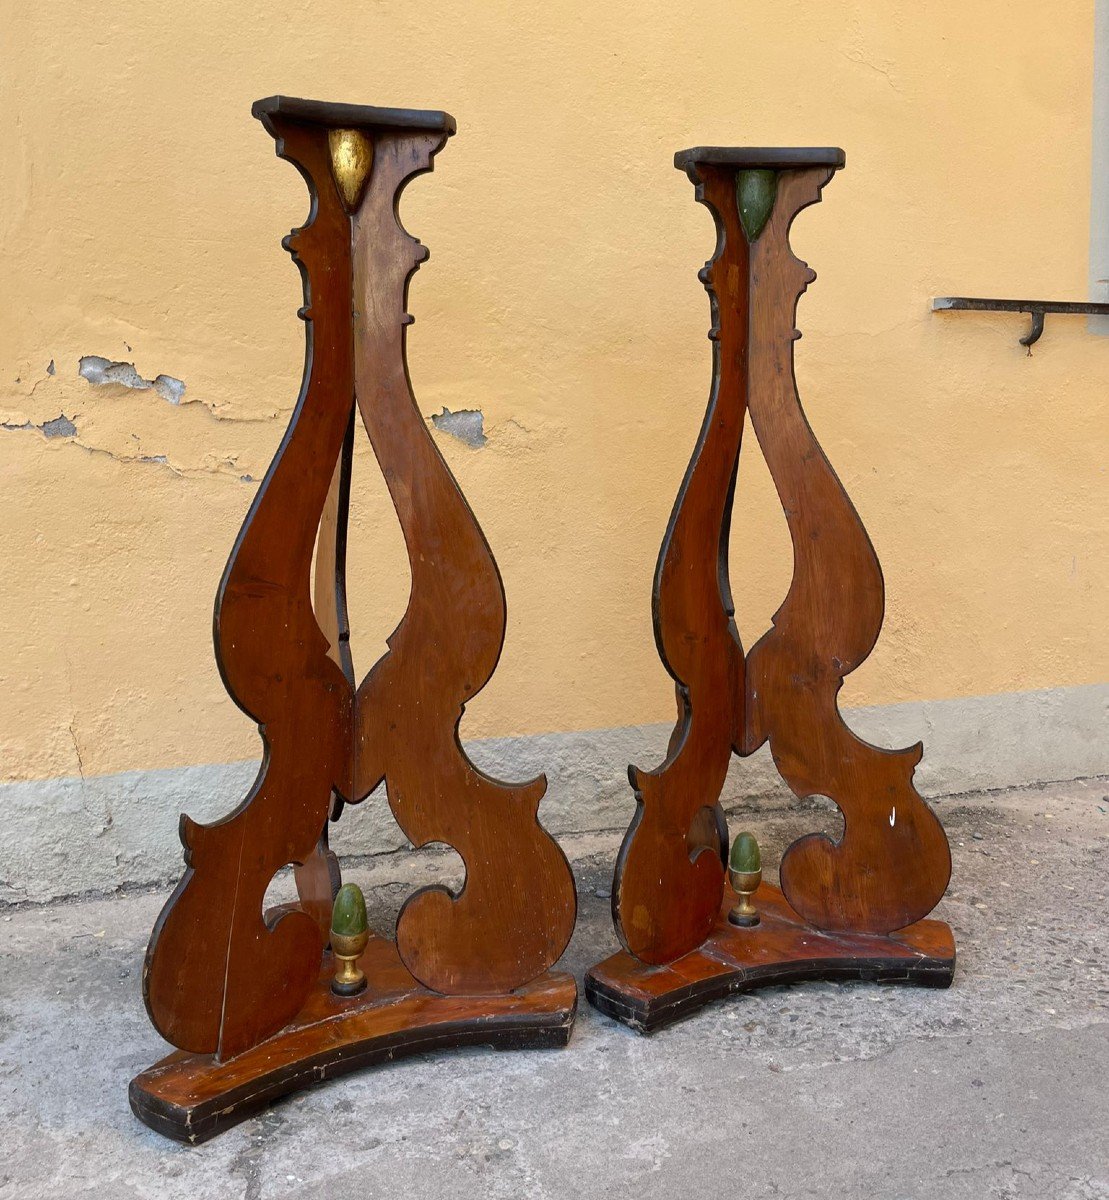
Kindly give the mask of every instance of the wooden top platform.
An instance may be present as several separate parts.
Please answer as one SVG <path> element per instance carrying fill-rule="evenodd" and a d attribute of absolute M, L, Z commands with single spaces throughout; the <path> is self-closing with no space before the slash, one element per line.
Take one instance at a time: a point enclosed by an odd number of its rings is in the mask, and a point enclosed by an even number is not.
<path fill-rule="evenodd" d="M 677 168 L 684 169 L 696 164 L 751 169 L 762 168 L 783 169 L 819 166 L 842 168 L 845 164 L 845 151 L 835 147 L 727 147 L 699 146 L 679 151 L 675 154 L 674 163 Z"/>
<path fill-rule="evenodd" d="M 398 128 L 443 131 L 449 134 L 456 133 L 456 121 L 451 115 L 443 111 L 390 108 L 327 102 L 277 95 L 258 100 L 252 105 L 251 114 L 260 120 L 263 116 L 280 115 L 310 124 L 322 125 L 331 128 L 350 128 L 367 129 Z"/>

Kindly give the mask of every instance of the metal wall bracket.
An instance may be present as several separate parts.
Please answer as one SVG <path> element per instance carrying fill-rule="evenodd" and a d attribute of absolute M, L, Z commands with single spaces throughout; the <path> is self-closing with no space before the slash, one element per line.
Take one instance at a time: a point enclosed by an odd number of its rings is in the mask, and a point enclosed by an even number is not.
<path fill-rule="evenodd" d="M 948 296 L 933 298 L 932 311 L 983 311 L 1027 313 L 1031 315 L 1031 326 L 1028 334 L 1018 339 L 1021 346 L 1030 347 L 1039 339 L 1044 330 L 1045 314 L 1096 315 L 1109 316 L 1109 303 L 1097 302 L 1064 302 L 1060 301 L 996 299 Z"/>

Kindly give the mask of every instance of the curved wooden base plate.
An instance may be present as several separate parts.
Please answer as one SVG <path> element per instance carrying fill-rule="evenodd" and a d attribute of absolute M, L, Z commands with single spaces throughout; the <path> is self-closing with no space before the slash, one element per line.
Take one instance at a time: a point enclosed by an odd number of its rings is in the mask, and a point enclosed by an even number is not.
<path fill-rule="evenodd" d="M 568 974 L 548 972 L 511 994 L 490 996 L 443 996 L 423 988 L 406 971 L 391 940 L 373 937 L 358 963 L 372 982 L 367 990 L 352 998 L 336 997 L 330 989 L 334 961 L 327 954 L 319 980 L 298 1018 L 279 1033 L 225 1064 L 212 1056 L 176 1051 L 130 1081 L 130 1106 L 138 1118 L 162 1135 L 193 1144 L 203 1142 L 257 1112 L 282 1095 L 363 1067 L 409 1055 L 453 1047 L 479 1045 L 502 1049 L 561 1047 L 568 1043 L 576 1013 L 576 981 Z"/>
<path fill-rule="evenodd" d="M 951 930 L 943 921 L 923 920 L 888 936 L 821 932 L 805 924 L 789 906 L 779 888 L 764 882 L 752 899 L 762 918 L 758 926 L 743 929 L 728 923 L 727 914 L 739 899 L 728 886 L 714 930 L 697 950 L 665 966 L 648 966 L 623 950 L 592 968 L 585 976 L 585 996 L 595 1008 L 646 1035 L 724 996 L 765 986 L 808 980 L 864 980 L 944 988 L 951 984 L 955 966 L 955 946 Z"/>

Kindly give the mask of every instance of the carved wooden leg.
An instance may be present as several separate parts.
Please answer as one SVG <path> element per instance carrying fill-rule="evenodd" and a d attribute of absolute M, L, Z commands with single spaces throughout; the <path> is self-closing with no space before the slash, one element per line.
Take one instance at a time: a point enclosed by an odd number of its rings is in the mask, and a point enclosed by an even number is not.
<path fill-rule="evenodd" d="M 144 996 L 155 1027 L 179 1049 L 131 1082 L 131 1107 L 144 1122 L 174 1138 L 200 1142 L 289 1091 L 357 1067 L 439 1047 L 479 1044 L 513 1047 L 566 1044 L 577 1008 L 574 979 L 549 970 L 569 941 L 577 905 L 568 863 L 536 818 L 546 781 L 505 785 L 477 771 L 462 752 L 456 732 L 466 702 L 480 691 L 495 669 L 504 635 L 505 608 L 500 576 L 476 521 L 436 448 L 409 390 L 404 342 L 408 280 L 427 252 L 399 226 L 395 208 L 406 181 L 426 170 L 455 127 L 448 114 L 327 104 L 273 96 L 252 110 L 309 183 L 312 221 L 285 240 L 304 277 L 308 351 L 304 384 L 287 432 L 235 544 L 216 600 L 216 658 L 230 695 L 258 724 L 267 750 L 257 782 L 233 814 L 207 827 L 182 818 L 187 870 L 155 926 L 144 967 Z M 328 820 L 366 797 L 383 779 L 396 817 L 418 847 L 435 840 L 455 846 L 467 865 L 466 885 L 457 896 L 435 887 L 411 896 L 398 921 L 398 943 L 372 936 L 357 963 L 369 985 L 356 996 L 334 995 L 328 942 L 339 867 L 327 843 Z M 370 436 L 408 542 L 413 588 L 409 609 L 383 658 L 357 687 L 346 610 L 345 538 L 356 409 Z M 293 865 L 299 900 L 263 913 L 264 894 L 276 872 Z"/>
<path fill-rule="evenodd" d="M 317 621 L 328 642 L 328 655 L 341 669 L 353 688 L 354 672 L 349 643 L 350 632 L 345 593 L 346 543 L 354 424 L 353 405 L 344 443 L 334 470 L 318 528 L 313 571 L 313 610 Z M 305 863 L 295 866 L 294 871 L 300 907 L 315 919 L 325 943 L 329 935 L 333 902 L 341 884 L 341 872 L 338 859 L 329 846 L 328 824 L 340 816 L 346 798 L 333 790 L 330 807 L 313 854 Z"/>
<path fill-rule="evenodd" d="M 663 541 L 653 595 L 657 641 L 679 693 L 679 720 L 665 762 L 653 772 L 631 769 L 638 805 L 618 860 L 614 885 L 615 924 L 625 950 L 593 968 L 586 976 L 586 996 L 601 1009 L 647 1032 L 725 993 L 789 979 L 858 977 L 946 985 L 953 975 L 955 952 L 949 928 L 924 918 L 944 893 L 950 873 L 950 854 L 942 827 L 910 782 L 922 750 L 884 751 L 858 740 L 840 717 L 835 701 L 844 677 L 867 657 L 878 636 L 884 604 L 881 571 L 862 524 L 808 425 L 795 388 L 793 370 L 794 316 L 798 298 L 815 276 L 788 248 L 788 228 L 800 209 L 815 202 L 844 157 L 840 150 L 759 150 L 700 148 L 676 155 L 717 223 L 718 249 L 702 273 L 712 306 L 713 382 L 705 421 Z M 845 813 L 845 832 L 838 844 L 819 834 L 802 838 L 785 853 L 781 866 L 782 891 L 764 882 L 755 896 L 763 918 L 755 927 L 737 928 L 725 919 L 735 901 L 704 825 L 720 794 L 731 753 L 749 755 L 768 740 L 780 773 L 798 796 L 828 795 Z M 744 656 L 733 618 L 727 554 L 729 521 L 745 411 L 776 483 L 794 545 L 794 578 L 769 632 Z"/>

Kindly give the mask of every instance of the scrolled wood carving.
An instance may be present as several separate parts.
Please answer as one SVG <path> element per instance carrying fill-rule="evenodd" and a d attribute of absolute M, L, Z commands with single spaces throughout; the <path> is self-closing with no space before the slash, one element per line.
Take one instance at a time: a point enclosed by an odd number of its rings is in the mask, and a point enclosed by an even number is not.
<path fill-rule="evenodd" d="M 727 836 L 718 802 L 732 752 L 748 756 L 769 739 L 776 766 L 797 796 L 828 795 L 843 811 L 846 827 L 839 843 L 817 834 L 802 838 L 787 851 L 781 866 L 782 888 L 795 911 L 818 929 L 884 934 L 925 917 L 942 895 L 950 874 L 950 854 L 942 827 L 910 782 L 922 747 L 893 752 L 871 747 L 853 735 L 838 713 L 837 696 L 844 678 L 866 658 L 877 639 L 883 612 L 883 583 L 878 561 L 857 514 L 808 425 L 796 390 L 793 369 L 796 301 L 816 276 L 788 248 L 788 229 L 800 209 L 815 202 L 842 159 L 842 151 L 700 149 L 677 155 L 717 223 L 716 253 L 702 272 L 712 309 L 713 381 L 705 420 L 664 538 L 653 593 L 654 622 L 661 658 L 677 684 L 679 716 L 666 760 L 654 772 L 630 768 L 638 806 L 618 859 L 612 909 L 624 948 L 645 963 L 668 963 L 701 945 L 718 916 L 725 879 L 719 852 Z M 794 580 L 769 632 L 745 655 L 734 623 L 728 560 L 728 537 L 745 411 L 767 462 L 790 528 L 794 551 Z"/>
<path fill-rule="evenodd" d="M 287 432 L 244 523 L 217 594 L 214 627 L 217 662 L 227 690 L 239 706 L 259 724 L 265 747 L 261 771 L 250 793 L 231 815 L 209 826 L 181 818 L 187 871 L 156 925 L 147 954 L 143 988 L 151 1019 L 164 1038 L 183 1049 L 232 1057 L 288 1023 L 299 1010 L 316 978 L 326 939 L 315 916 L 305 909 L 283 910 L 266 919 L 262 903 L 272 877 L 287 863 L 306 864 L 318 853 L 334 791 L 350 795 L 353 688 L 335 660 L 312 607 L 313 546 L 347 428 L 353 396 L 349 261 L 334 262 L 335 241 L 347 236 L 348 222 L 335 188 L 314 188 L 312 220 L 285 240 L 306 281 L 308 344 L 305 381 Z M 267 123 L 278 140 L 278 154 L 294 163 L 310 182 L 327 178 L 326 146 L 306 127 L 274 115 Z"/>
<path fill-rule="evenodd" d="M 750 372 L 761 384 L 750 391 L 749 414 L 789 524 L 795 563 L 793 582 L 771 628 L 748 654 L 747 722 L 743 753 L 751 753 L 768 738 L 777 768 L 798 797 L 821 793 L 832 798 L 844 814 L 844 833 L 837 843 L 823 835 L 807 835 L 788 849 L 781 863 L 781 884 L 786 897 L 800 915 L 821 929 L 887 933 L 926 917 L 944 893 L 950 874 L 950 851 L 942 826 L 911 784 L 923 751 L 921 743 L 900 752 L 877 748 L 857 738 L 838 713 L 837 696 L 845 677 L 866 659 L 878 639 L 884 610 L 884 584 L 879 562 L 860 519 L 807 422 L 797 394 L 793 370 L 794 316 L 798 299 L 816 275 L 789 250 L 788 230 L 798 211 L 817 202 L 833 171 L 812 168 L 781 173 L 774 209 L 765 231 L 752 248 L 752 273 L 759 283 L 751 321 Z"/>
<path fill-rule="evenodd" d="M 572 874 L 562 851 L 537 822 L 537 807 L 547 785 L 543 777 L 515 787 L 490 778 L 468 761 L 457 736 L 465 703 L 481 690 L 497 666 L 505 631 L 505 599 L 499 572 L 478 523 L 434 443 L 413 398 L 405 365 L 406 296 L 409 279 L 428 252 L 398 224 L 395 199 L 407 180 L 426 167 L 437 146 L 433 138 L 384 136 L 377 141 L 373 176 L 355 223 L 355 373 L 359 408 L 399 516 L 408 550 L 413 586 L 407 613 L 388 640 L 388 651 L 357 690 L 355 800 L 365 796 L 384 779 L 395 818 L 417 847 L 441 841 L 456 849 L 466 865 L 466 883 L 457 898 L 441 887 L 424 888 L 407 901 L 398 920 L 397 945 L 406 967 L 425 985 L 446 994 L 512 990 L 551 966 L 566 946 L 576 918 Z"/>
<path fill-rule="evenodd" d="M 726 778 L 731 752 L 742 730 L 745 666 L 729 594 L 727 548 L 733 495 L 741 443 L 747 383 L 740 330 L 747 309 L 747 290 L 735 285 L 748 275 L 747 243 L 742 237 L 728 237 L 722 217 L 730 211 L 722 201 L 717 209 L 705 195 L 718 218 L 717 250 L 700 275 L 712 298 L 713 378 L 706 415 L 662 544 L 654 581 L 653 619 L 661 659 L 677 685 L 678 720 L 665 761 L 654 772 L 631 767 L 629 773 L 638 807 L 619 856 L 613 901 L 618 933 L 626 949 L 647 963 L 666 963 L 702 943 L 719 913 L 725 875 L 721 851 L 727 832 L 716 802 Z M 737 321 L 720 324 L 719 312 L 730 303 L 736 308 Z"/>
<path fill-rule="evenodd" d="M 384 780 L 397 821 L 417 846 L 444 841 L 464 858 L 467 879 L 459 895 L 429 887 L 411 896 L 398 921 L 398 950 L 415 981 L 441 994 L 502 995 L 539 977 L 562 954 L 573 928 L 576 904 L 570 865 L 536 818 L 545 779 L 513 787 L 479 772 L 462 751 L 457 732 L 466 702 L 484 686 L 497 664 L 505 630 L 505 593 L 490 549 L 415 405 L 404 356 L 408 281 L 427 251 L 398 224 L 398 198 L 408 179 L 426 170 L 455 127 L 447 114 L 324 104 L 274 96 L 253 109 L 308 184 L 312 202 L 309 221 L 285 240 L 304 277 L 307 350 L 304 382 L 290 425 L 235 544 L 216 600 L 216 659 L 231 697 L 258 723 L 266 749 L 257 782 L 233 814 L 208 826 L 181 819 L 187 870 L 156 924 L 144 967 L 144 996 L 155 1028 L 182 1050 L 232 1059 L 289 1024 L 317 984 L 339 872 L 327 845 L 327 818 L 364 799 Z M 355 408 L 372 441 L 405 534 L 413 578 L 409 606 L 383 657 L 355 690 L 345 606 L 345 529 Z M 263 913 L 265 892 L 278 870 L 293 864 L 300 900 Z"/>

